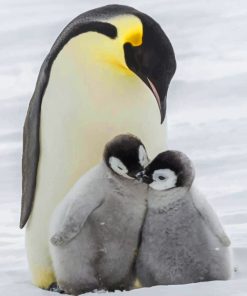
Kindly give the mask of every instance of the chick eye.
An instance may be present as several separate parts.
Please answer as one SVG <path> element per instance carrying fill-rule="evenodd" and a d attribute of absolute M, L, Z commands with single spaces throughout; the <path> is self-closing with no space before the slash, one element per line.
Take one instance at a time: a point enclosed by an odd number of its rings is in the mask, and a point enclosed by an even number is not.
<path fill-rule="evenodd" d="M 160 180 L 164 180 L 167 179 L 163 176 L 159 176 L 158 179 Z"/>
<path fill-rule="evenodd" d="M 123 168 L 119 166 L 117 168 L 121 170 L 123 170 Z"/>

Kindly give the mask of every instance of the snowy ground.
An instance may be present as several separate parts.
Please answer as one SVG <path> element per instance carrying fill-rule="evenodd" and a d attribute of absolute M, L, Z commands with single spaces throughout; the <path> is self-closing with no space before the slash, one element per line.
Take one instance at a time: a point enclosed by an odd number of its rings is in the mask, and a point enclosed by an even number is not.
<path fill-rule="evenodd" d="M 187 285 L 150 288 L 115 294 L 134 296 L 162 295 L 185 296 L 247 296 L 247 135 L 247 61 L 246 57 L 247 47 L 247 0 L 238 1 L 224 0 L 177 0 L 157 1 L 139 0 L 137 1 L 122 1 L 122 3 L 133 5 L 152 16 L 161 23 L 174 45 L 178 63 L 178 70 L 170 88 L 168 100 L 169 146 L 183 151 L 189 155 L 195 163 L 197 172 L 197 184 L 207 195 L 221 218 L 232 241 L 237 271 L 231 281 L 203 283 Z M 61 0 L 35 0 L 0 0 L 0 148 L 0 295 L 25 295 L 40 296 L 53 294 L 36 288 L 31 285 L 24 250 L 24 231 L 18 229 L 20 206 L 21 182 L 21 148 L 22 128 L 26 110 L 33 90 L 40 65 L 57 35 L 72 18 L 90 8 L 110 3 L 109 1 Z"/>

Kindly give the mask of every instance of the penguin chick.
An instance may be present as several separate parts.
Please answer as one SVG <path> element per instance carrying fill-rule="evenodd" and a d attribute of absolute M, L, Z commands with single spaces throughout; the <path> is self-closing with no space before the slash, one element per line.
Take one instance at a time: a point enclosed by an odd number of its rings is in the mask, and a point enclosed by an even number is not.
<path fill-rule="evenodd" d="M 230 241 L 225 233 L 219 220 L 215 212 L 201 194 L 191 186 L 194 179 L 194 170 L 191 162 L 187 156 L 180 152 L 176 151 L 167 151 L 160 154 L 148 165 L 144 171 L 143 181 L 149 185 L 148 196 L 148 208 L 144 223 L 142 234 L 142 239 L 136 264 L 137 276 L 143 286 L 182 284 L 204 281 L 219 280 L 226 280 L 230 278 L 232 269 L 231 260 Z"/>
<path fill-rule="evenodd" d="M 136 251 L 138 247 L 140 230 L 143 223 L 146 207 L 147 185 L 136 181 L 135 176 L 148 164 L 148 159 L 144 145 L 139 139 L 131 135 L 119 135 L 105 145 L 102 163 L 92 169 L 79 179 L 53 213 L 50 225 L 50 249 L 54 268 L 59 287 L 67 293 L 76 295 L 97 289 L 113 290 L 118 289 L 129 289 L 133 280 L 133 267 Z"/>

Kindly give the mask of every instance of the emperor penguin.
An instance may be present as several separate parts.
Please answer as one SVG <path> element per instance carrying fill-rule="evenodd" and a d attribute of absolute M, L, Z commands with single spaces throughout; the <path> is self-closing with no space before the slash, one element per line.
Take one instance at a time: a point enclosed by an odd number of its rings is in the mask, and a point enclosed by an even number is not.
<path fill-rule="evenodd" d="M 159 25 L 149 16 L 133 8 L 121 5 L 108 5 L 81 14 L 66 26 L 53 45 L 41 68 L 33 95 L 29 105 L 24 127 L 22 169 L 22 199 L 20 227 L 26 226 L 26 250 L 33 283 L 42 288 L 48 288 L 55 280 L 48 247 L 48 227 L 51 215 L 57 204 L 61 201 L 81 175 L 100 161 L 102 150 L 106 142 L 118 134 L 133 133 L 143 140 L 152 155 L 164 150 L 166 143 L 165 127 L 166 99 L 168 88 L 176 67 L 174 52 L 171 43 Z"/>
<path fill-rule="evenodd" d="M 148 160 L 145 148 L 140 140 L 130 135 L 118 135 L 105 146 L 103 161 L 80 178 L 57 207 L 52 215 L 50 229 L 51 242 L 50 247 L 52 260 L 59 288 L 67 293 L 75 295 L 99 289 L 114 291 L 115 289 L 126 290 L 130 289 L 134 280 L 133 266 L 138 245 L 140 232 L 143 222 L 146 209 L 147 185 L 134 180 L 147 164 Z"/>
<path fill-rule="evenodd" d="M 222 280 L 226 280 L 230 278 L 232 270 L 231 257 L 230 241 L 223 228 L 215 212 L 207 201 L 192 185 L 194 178 L 194 170 L 190 159 L 183 153 L 176 151 L 166 151 L 158 155 L 147 167 L 144 173 L 143 180 L 149 185 L 147 214 L 145 218 L 142 234 L 142 239 L 136 264 L 137 276 L 142 285 L 148 287 L 156 285 L 162 285 L 185 284 L 203 281 Z"/>

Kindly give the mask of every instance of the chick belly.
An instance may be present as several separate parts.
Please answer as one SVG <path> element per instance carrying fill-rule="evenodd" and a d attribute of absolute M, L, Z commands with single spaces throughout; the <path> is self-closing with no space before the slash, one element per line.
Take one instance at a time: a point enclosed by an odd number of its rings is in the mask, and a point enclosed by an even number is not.
<path fill-rule="evenodd" d="M 132 286 L 134 279 L 134 262 L 137 250 L 139 237 L 145 209 L 144 202 L 139 211 L 133 211 L 132 208 L 137 205 L 131 203 L 129 200 L 125 200 L 126 205 L 124 204 L 116 198 L 117 199 L 106 202 L 102 209 L 94 212 L 91 222 L 93 226 L 93 232 L 97 240 L 98 249 L 97 272 L 99 276 L 102 288 L 110 290 L 120 289 L 128 290 Z"/>
<path fill-rule="evenodd" d="M 139 276 L 141 281 L 144 286 L 148 286 L 166 284 L 166 285 L 179 284 L 183 284 L 202 281 L 206 281 L 216 279 L 212 273 L 213 253 L 218 244 L 210 238 L 209 233 L 204 224 L 196 212 L 189 210 L 186 216 L 186 209 L 183 208 L 183 212 L 169 210 L 169 215 L 163 216 L 159 214 L 150 219 L 148 224 L 144 229 L 144 241 L 146 243 L 142 245 L 138 264 Z M 158 227 L 157 229 L 154 225 Z"/>

